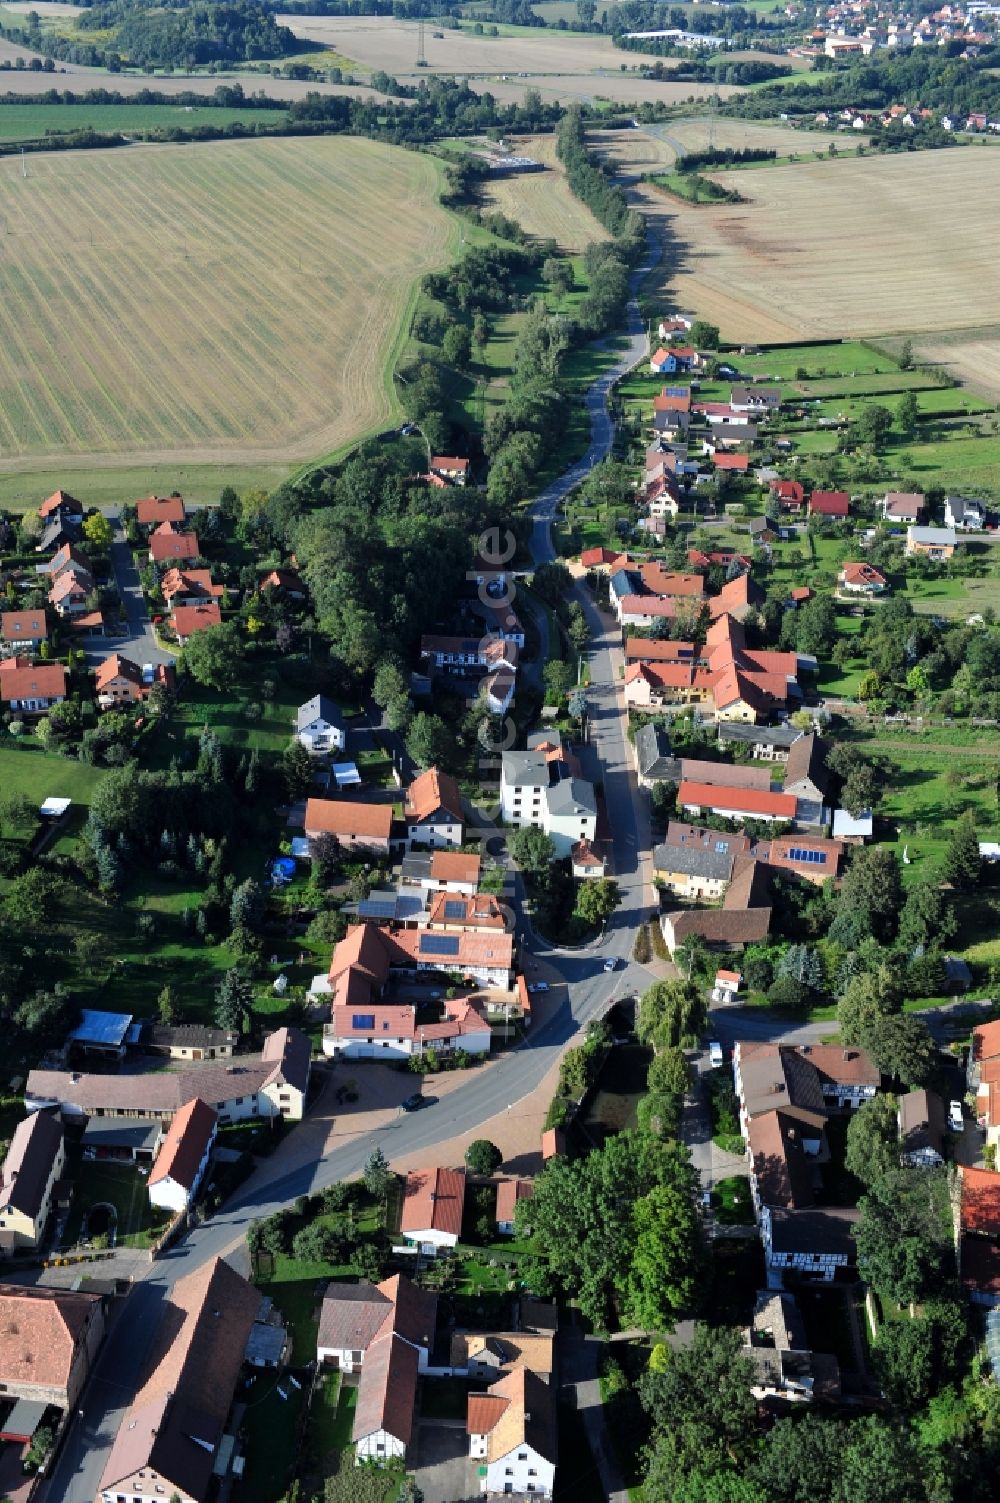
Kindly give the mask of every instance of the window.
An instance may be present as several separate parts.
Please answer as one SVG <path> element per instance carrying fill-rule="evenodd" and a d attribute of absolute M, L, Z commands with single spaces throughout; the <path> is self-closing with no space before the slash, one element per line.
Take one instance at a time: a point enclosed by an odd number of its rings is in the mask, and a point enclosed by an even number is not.
<path fill-rule="evenodd" d="M 527 1460 L 527 1453 L 526 1452 L 522 1453 L 518 1453 L 517 1460 L 522 1461 Z"/>
<path fill-rule="evenodd" d="M 726 854 L 728 850 L 728 842 L 722 841 L 715 841 L 715 852 L 721 854 Z"/>

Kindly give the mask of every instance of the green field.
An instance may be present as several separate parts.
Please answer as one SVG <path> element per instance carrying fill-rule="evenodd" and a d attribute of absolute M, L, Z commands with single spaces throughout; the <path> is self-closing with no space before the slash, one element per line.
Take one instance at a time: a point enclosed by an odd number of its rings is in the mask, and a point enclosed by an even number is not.
<path fill-rule="evenodd" d="M 736 357 L 741 374 L 765 376 L 777 380 L 793 380 L 799 367 L 804 369 L 810 379 L 868 374 L 898 374 L 897 363 L 861 341 L 846 340 L 815 345 L 791 345 L 770 347 L 758 355 Z"/>
<path fill-rule="evenodd" d="M 35 104 L 0 103 L 0 141 L 20 142 L 87 129 L 105 133 L 184 129 L 205 126 L 221 129 L 235 123 L 279 125 L 287 116 L 287 111 L 244 108 L 187 107 L 167 105 Z"/>
<path fill-rule="evenodd" d="M 15 514 L 35 510 L 42 499 L 61 487 L 80 498 L 86 506 L 112 504 L 118 505 L 144 495 L 168 495 L 177 490 L 194 506 L 214 504 L 225 486 L 233 486 L 239 493 L 258 488 L 273 490 L 289 478 L 297 466 L 291 463 L 221 464 L 158 463 L 145 465 L 91 467 L 71 458 L 64 467 L 32 470 L 25 473 L 0 473 L 0 508 Z"/>

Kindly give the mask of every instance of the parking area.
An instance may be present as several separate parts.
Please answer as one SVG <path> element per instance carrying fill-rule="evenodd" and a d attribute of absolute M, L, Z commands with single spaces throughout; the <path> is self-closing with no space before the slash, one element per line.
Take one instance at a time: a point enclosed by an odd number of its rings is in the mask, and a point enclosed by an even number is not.
<path fill-rule="evenodd" d="M 464 1425 L 459 1422 L 436 1420 L 419 1422 L 414 1465 L 415 1480 L 423 1495 L 424 1503 L 471 1503 L 479 1498 L 477 1464 L 468 1457 L 468 1440 Z"/>

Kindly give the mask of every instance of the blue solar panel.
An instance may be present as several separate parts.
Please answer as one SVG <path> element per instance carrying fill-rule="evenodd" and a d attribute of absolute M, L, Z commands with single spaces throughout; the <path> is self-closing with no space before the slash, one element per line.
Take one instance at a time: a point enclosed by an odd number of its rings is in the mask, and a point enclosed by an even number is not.
<path fill-rule="evenodd" d="M 800 848 L 790 848 L 788 854 L 790 860 L 813 864 L 825 864 L 827 859 L 825 852 L 812 849 Z"/>
<path fill-rule="evenodd" d="M 383 900 L 367 899 L 360 902 L 358 906 L 359 917 L 375 919 L 391 919 L 396 916 L 397 904 L 395 899 Z"/>
<path fill-rule="evenodd" d="M 356 1014 L 352 1016 L 352 1028 L 359 1030 L 374 1030 L 375 1018 L 374 1014 Z"/>
<path fill-rule="evenodd" d="M 424 934 L 420 940 L 420 949 L 423 954 L 438 954 L 446 956 L 457 956 L 459 952 L 459 937 L 454 935 Z"/>
<path fill-rule="evenodd" d="M 460 919 L 465 916 L 465 902 L 457 900 L 446 900 L 444 907 L 445 918 Z"/>

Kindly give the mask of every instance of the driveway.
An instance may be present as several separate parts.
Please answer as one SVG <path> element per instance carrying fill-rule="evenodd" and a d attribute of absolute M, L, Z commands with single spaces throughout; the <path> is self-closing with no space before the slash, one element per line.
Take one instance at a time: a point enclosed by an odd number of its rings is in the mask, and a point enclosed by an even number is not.
<path fill-rule="evenodd" d="M 424 1503 L 471 1503 L 479 1498 L 477 1464 L 468 1456 L 468 1438 L 463 1425 L 435 1420 L 426 1420 L 419 1422 L 416 1451 L 413 1463 L 415 1480 L 423 1495 Z"/>

